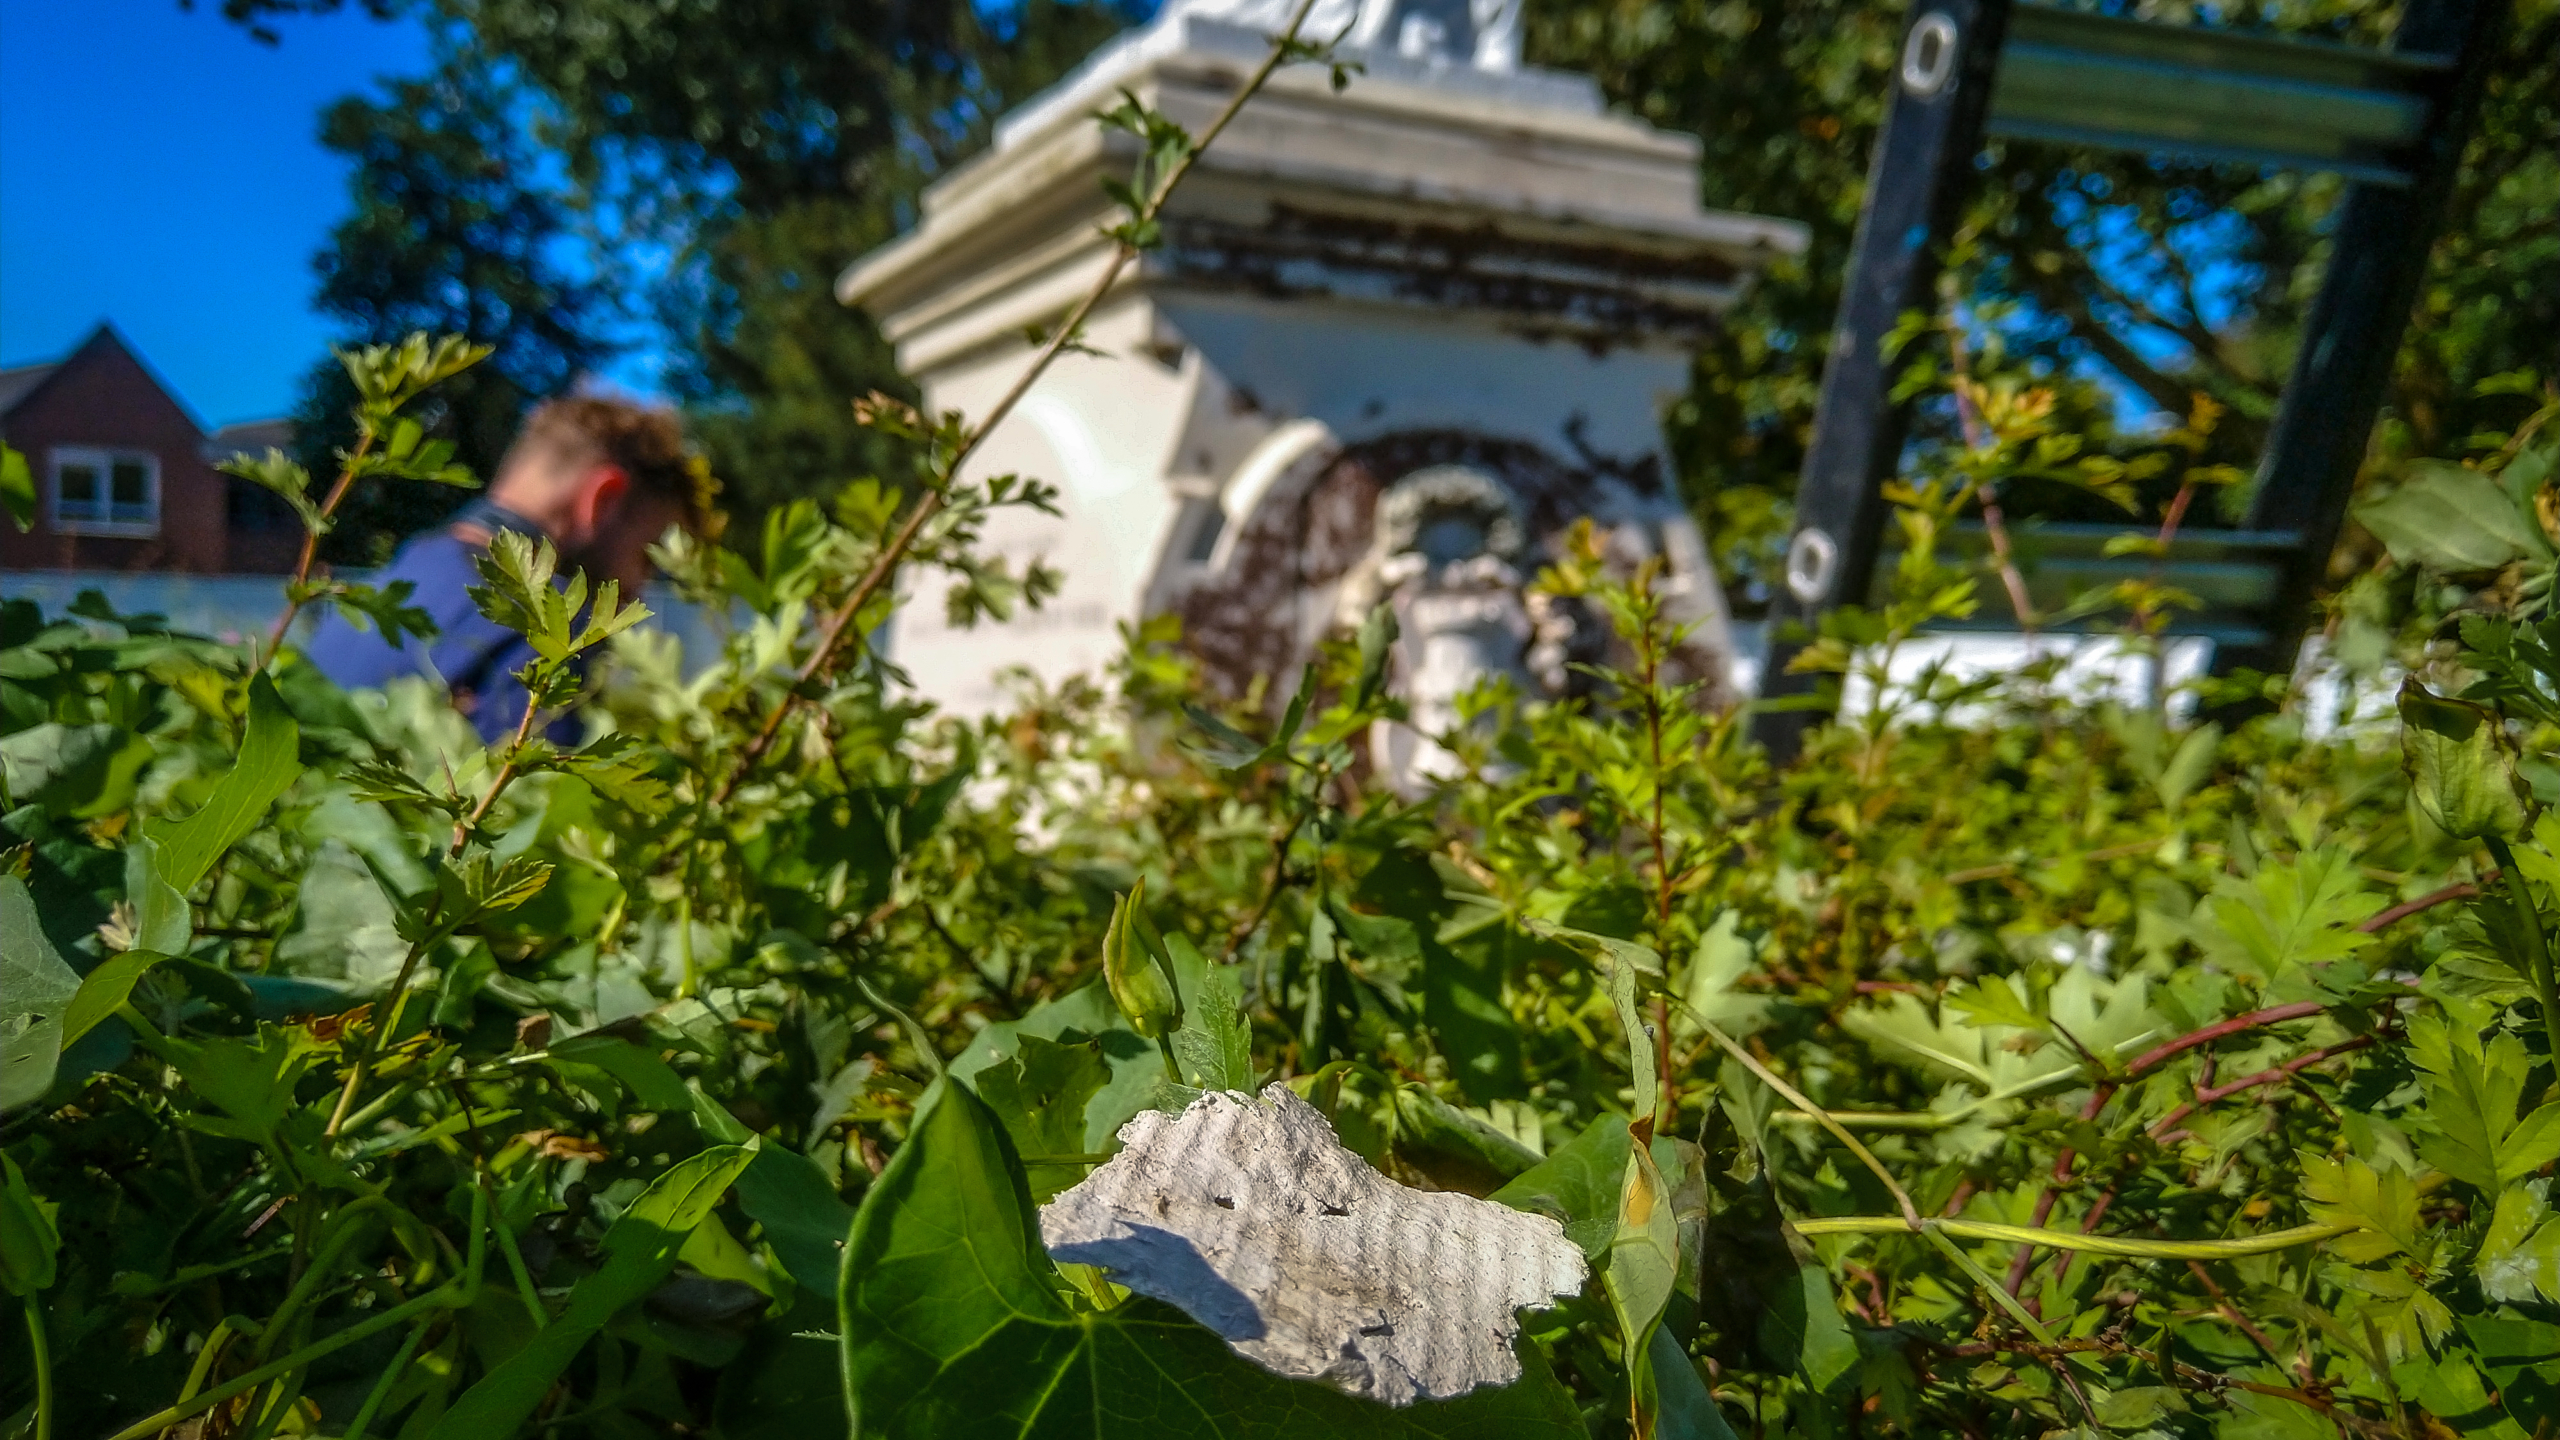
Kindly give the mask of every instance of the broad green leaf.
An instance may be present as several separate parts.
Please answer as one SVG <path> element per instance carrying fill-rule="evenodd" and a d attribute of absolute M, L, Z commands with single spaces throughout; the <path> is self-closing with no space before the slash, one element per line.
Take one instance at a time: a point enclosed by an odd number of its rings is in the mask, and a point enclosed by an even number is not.
<path fill-rule="evenodd" d="M 2456 839 L 2504 838 L 2524 828 L 2529 791 L 2517 773 L 2513 746 L 2501 717 L 2481 705 L 2433 696 L 2413 677 L 2404 681 L 2398 696 L 2403 761 L 2417 805 L 2437 827 Z"/>
<path fill-rule="evenodd" d="M 15 1160 L 0 1152 L 0 1287 L 13 1296 L 30 1297 L 50 1288 L 55 1280 L 61 1240 L 55 1221 L 58 1206 L 35 1194 Z"/>
<path fill-rule="evenodd" d="M 46 723 L 0 737 L 0 780 L 15 805 L 39 805 L 51 812 L 77 819 L 93 818 L 122 810 L 132 802 L 136 776 L 154 753 L 146 738 L 111 723 L 72 725 Z"/>
<path fill-rule="evenodd" d="M 1723 1363 L 1796 1375 L 1819 1394 L 1858 1364 L 1858 1348 L 1830 1291 L 1828 1273 L 1808 1242 L 1790 1226 L 1764 1166 L 1747 1094 L 1767 1094 L 1755 1087 L 1744 1094 L 1729 1093 L 1706 1114 L 1703 1135 L 1702 1176 L 1712 1193 L 1713 1214 L 1701 1237 L 1699 1306 L 1702 1320 L 1724 1347 L 1716 1353 Z"/>
<path fill-rule="evenodd" d="M 2515 560 L 2549 553 L 2538 529 L 2492 475 L 2443 462 L 2422 462 L 2412 467 L 2412 477 L 2383 495 L 2354 506 L 2355 515 L 2402 563 L 2459 573 L 2496 569 Z"/>
<path fill-rule="evenodd" d="M 386 986 L 394 978 L 409 946 L 398 934 L 398 910 L 373 871 L 350 845 L 334 838 L 323 843 L 314 854 L 296 893 L 297 920 L 294 929 L 279 941 L 274 952 L 275 968 L 296 974 L 344 981 L 373 990 Z"/>
<path fill-rule="evenodd" d="M 0 874 L 0 1112 L 39 1100 L 52 1085 L 62 1044 L 66 1014 L 81 985 L 80 977 L 63 962 L 45 936 L 27 884 L 13 875 Z"/>
<path fill-rule="evenodd" d="M 1086 1106 L 1109 1081 L 1110 1071 L 1098 1040 L 1064 1043 L 1026 1035 L 1016 1037 L 1014 1055 L 977 1073 L 974 1083 L 979 1096 L 1002 1121 L 1018 1153 L 1026 1156 L 1082 1154 Z M 1027 1174 L 1034 1198 L 1043 1200 L 1079 1182 L 1088 1171 L 1081 1163 L 1027 1164 Z"/>
<path fill-rule="evenodd" d="M 641 1109 L 660 1112 L 693 1110 L 695 1096 L 665 1061 L 629 1041 L 612 1036 L 588 1035 L 564 1040 L 550 1047 L 550 1058 L 561 1066 L 586 1066 L 606 1073 L 627 1090 Z"/>
<path fill-rule="evenodd" d="M 1454 1107 L 1418 1085 L 1400 1085 L 1392 1093 L 1394 1144 L 1399 1156 L 1430 1177 L 1434 1186 L 1476 1193 L 1500 1185 L 1536 1166 L 1540 1156 L 1484 1119 Z"/>
<path fill-rule="evenodd" d="M 67 1048 L 114 1014 L 127 1000 L 135 984 L 152 966 L 169 957 L 154 951 L 132 950 L 109 957 L 84 977 L 66 1009 L 60 1044 Z"/>
<path fill-rule="evenodd" d="M 124 875 L 127 901 L 134 907 L 133 948 L 168 955 L 185 954 L 193 942 L 193 911 L 185 892 L 171 884 L 163 872 L 158 843 L 148 836 L 137 837 L 124 851 Z"/>
<path fill-rule="evenodd" d="M 1396 1409 L 1266 1373 L 1173 1309 L 1141 1298 L 1103 1313 L 1068 1310 L 1044 1251 L 1019 1163 L 997 1119 L 965 1088 L 944 1079 L 921 1100 L 908 1140 L 865 1196 L 848 1245 L 840 1326 L 847 1384 L 865 1440 L 1353 1440 L 1504 1436 L 1527 1440 L 1579 1440 L 1585 1432 L 1571 1401 L 1524 1340 L 1524 1379 L 1507 1388 Z"/>
<path fill-rule="evenodd" d="M 1016 1040 L 1023 1035 L 1065 1041 L 1091 1039 L 1099 1043 L 1111 1073 L 1110 1082 L 1087 1103 L 1084 1136 L 1076 1151 L 1091 1153 L 1108 1150 L 1119 1127 L 1148 1106 L 1164 1074 L 1159 1050 L 1123 1024 L 1105 986 L 1097 981 L 1034 1007 L 1018 1021 L 1002 1021 L 985 1027 L 949 1064 L 949 1072 L 974 1086 L 980 1072 L 1017 1054 Z"/>
<path fill-rule="evenodd" d="M 1694 1364 L 1667 1327 L 1656 1326 L 1650 1339 L 1647 1366 L 1652 1389 L 1650 1413 L 1653 1440 L 1737 1440 Z"/>
<path fill-rule="evenodd" d="M 262 673 L 249 683 L 247 729 L 235 765 L 218 783 L 201 808 L 182 822 L 153 821 L 144 831 L 159 844 L 158 866 L 163 877 L 180 894 L 189 893 L 230 847 L 257 827 L 271 804 L 289 788 L 302 769 L 298 756 L 299 728 L 270 680 Z"/>
<path fill-rule="evenodd" d="M 672 1271 L 686 1241 L 753 1161 L 758 1147 L 753 1141 L 746 1145 L 715 1146 L 681 1162 L 660 1175 L 613 1223 L 602 1240 L 602 1265 L 576 1283 L 562 1312 L 468 1390 L 427 1434 L 427 1440 L 482 1440 L 515 1434 L 591 1338 L 619 1312 L 645 1298 Z"/>
<path fill-rule="evenodd" d="M 1616 1235 L 1623 1176 L 1630 1153 L 1627 1124 L 1623 1117 L 1604 1114 L 1525 1173 L 1517 1176 L 1487 1198 L 1517 1209 L 1549 1215 L 1563 1225 L 1567 1235 L 1594 1261 L 1608 1251 Z"/>
<path fill-rule="evenodd" d="M 2428 1076 L 2428 1099 L 2417 1147 L 2422 1158 L 2444 1172 L 2493 1194 L 2560 1157 L 2560 1104 L 2545 1104 L 2519 1119 L 2518 1112 L 2531 1060 L 2520 1038 L 2501 1030 L 2484 1041 L 2479 1027 L 2488 1017 L 2469 1006 L 2448 1009 L 2451 1021 L 2431 1015 L 2414 1016 L 2409 1025 L 2410 1057 Z"/>
<path fill-rule="evenodd" d="M 2361 1230 L 2329 1242 L 2331 1250 L 2351 1262 L 2364 1263 L 2398 1253 L 2415 1244 L 2420 1227 L 2414 1179 L 2397 1169 L 2378 1171 L 2357 1158 L 2335 1159 L 2306 1153 L 2301 1156 L 2307 1212 L 2318 1223 L 2358 1225 Z"/>
<path fill-rule="evenodd" d="M 841 1256 L 853 1213 L 816 1161 L 778 1145 L 764 1145 L 735 1183 L 740 1206 L 757 1225 L 794 1281 L 806 1291 L 819 1296 L 832 1296 L 840 1282 Z"/>

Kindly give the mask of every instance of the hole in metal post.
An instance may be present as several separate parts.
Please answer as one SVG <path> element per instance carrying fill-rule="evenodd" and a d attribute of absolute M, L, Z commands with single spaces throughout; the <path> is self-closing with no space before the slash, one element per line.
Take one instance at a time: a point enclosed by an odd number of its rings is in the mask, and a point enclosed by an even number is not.
<path fill-rule="evenodd" d="M 1797 532 L 1791 541 L 1786 562 L 1785 583 L 1790 594 L 1804 605 L 1818 604 L 1828 597 L 1835 577 L 1839 555 L 1837 542 L 1823 529 L 1808 527 Z"/>
<path fill-rule="evenodd" d="M 1953 75 L 1959 31 L 1953 19 L 1943 11 L 1930 11 L 1916 22 L 1906 38 L 1899 73 L 1904 90 L 1916 98 L 1928 100 L 1943 90 Z"/>

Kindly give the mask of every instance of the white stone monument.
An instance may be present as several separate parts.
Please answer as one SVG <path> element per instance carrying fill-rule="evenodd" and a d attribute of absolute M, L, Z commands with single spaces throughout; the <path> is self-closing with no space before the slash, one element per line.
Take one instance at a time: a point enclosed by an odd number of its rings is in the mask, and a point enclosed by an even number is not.
<path fill-rule="evenodd" d="M 1658 411 L 1686 388 L 1689 347 L 1770 258 L 1802 250 L 1802 226 L 1699 207 L 1696 140 L 1607 113 L 1589 79 L 1519 65 L 1518 0 L 1318 0 L 1303 35 L 1345 38 L 1338 55 L 1364 67 L 1339 94 L 1321 65 L 1282 69 L 1204 156 L 1167 208 L 1164 245 L 1132 265 L 1086 325 L 1091 354 L 1062 356 L 971 461 L 977 472 L 1037 475 L 1061 487 L 1064 519 L 1009 511 L 987 538 L 1001 550 L 1063 567 L 1066 589 L 1044 609 L 1005 625 L 950 629 L 928 585 L 897 617 L 892 652 L 926 694 L 965 714 L 998 707 L 1013 666 L 1052 680 L 1098 669 L 1120 649 L 1120 625 L 1170 610 L 1214 678 L 1239 691 L 1260 673 L 1284 691 L 1319 637 L 1385 599 L 1403 622 L 1395 678 L 1424 734 L 1446 729 L 1456 696 L 1485 673 L 1505 673 L 1534 694 L 1574 683 L 1566 662 L 1606 651 L 1598 617 L 1522 591 L 1575 519 L 1592 518 L 1623 562 L 1660 555 L 1700 673 L 1722 677 L 1731 653 L 1720 591 L 1664 463 Z M 1102 176 L 1129 173 L 1135 142 L 1093 122 L 1124 88 L 1198 134 L 1260 61 L 1293 7 L 1281 0 L 1174 0 L 1155 22 L 1120 38 L 1002 122 L 991 150 L 926 190 L 915 229 L 846 270 L 837 294 L 874 314 L 931 408 L 983 414 L 1022 372 L 1036 329 L 1056 323 L 1109 263 Z M 1430 769 L 1438 749 L 1408 733 L 1381 737 L 1377 759 L 1399 777 Z"/>

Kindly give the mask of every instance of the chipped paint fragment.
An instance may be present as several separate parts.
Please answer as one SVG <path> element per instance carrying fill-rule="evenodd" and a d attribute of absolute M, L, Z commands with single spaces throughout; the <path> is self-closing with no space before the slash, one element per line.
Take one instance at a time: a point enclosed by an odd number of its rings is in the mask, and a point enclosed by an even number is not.
<path fill-rule="evenodd" d="M 1181 1309 L 1264 1368 L 1398 1406 L 1517 1380 L 1515 1310 L 1580 1292 L 1586 1277 L 1585 1258 L 1554 1220 L 1460 1194 L 1420 1192 L 1388 1180 L 1340 1143 L 1322 1114 L 1277 1083 L 1258 1098 L 1233 1091 L 1206 1094 L 1178 1116 L 1148 1111 L 1121 1128 L 1122 1153 L 1041 1209 L 1042 1236 L 1054 1259 L 1101 1266 L 1115 1282 Z"/>

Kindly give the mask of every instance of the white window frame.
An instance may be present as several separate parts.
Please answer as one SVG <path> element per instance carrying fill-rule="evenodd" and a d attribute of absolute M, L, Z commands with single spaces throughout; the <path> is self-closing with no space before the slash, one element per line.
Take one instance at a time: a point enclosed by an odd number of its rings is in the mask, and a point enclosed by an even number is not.
<path fill-rule="evenodd" d="M 148 451 L 96 446 L 61 446 L 50 450 L 48 516 L 57 533 L 150 539 L 160 534 L 162 509 L 162 476 L 159 456 Z M 117 463 L 138 462 L 145 468 L 148 518 L 138 521 L 112 519 L 113 470 Z M 106 515 L 65 514 L 60 474 L 67 465 L 94 467 L 99 476 L 100 503 Z"/>

